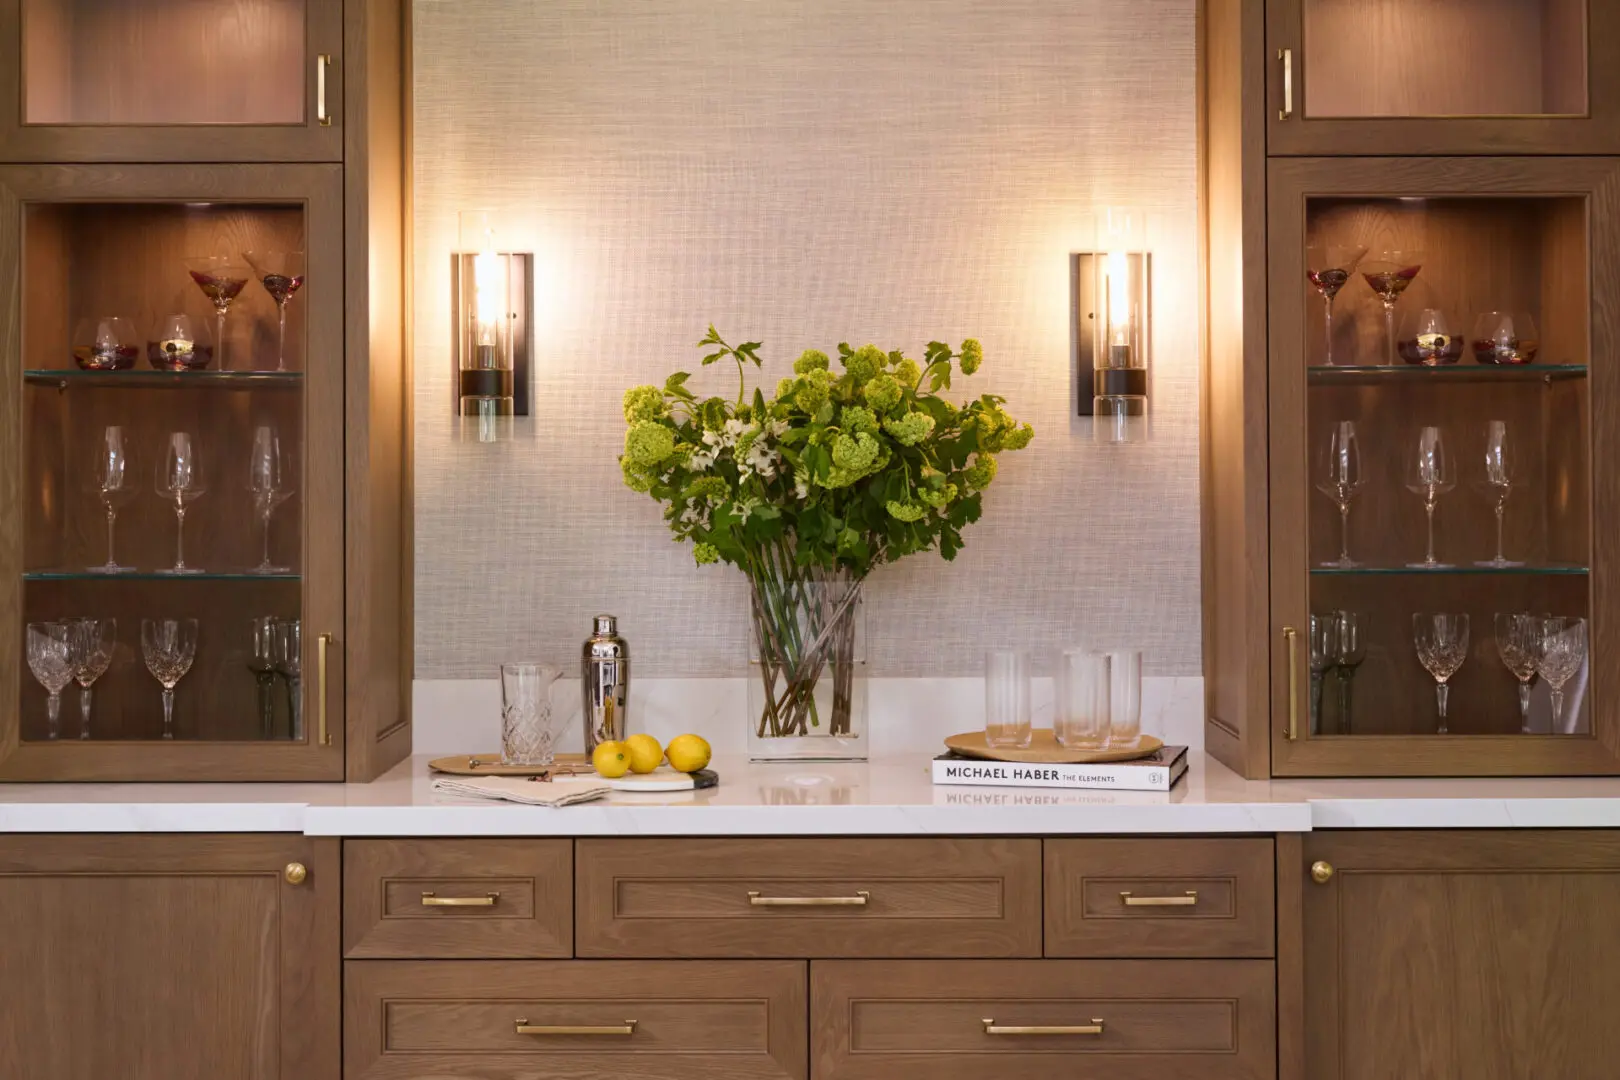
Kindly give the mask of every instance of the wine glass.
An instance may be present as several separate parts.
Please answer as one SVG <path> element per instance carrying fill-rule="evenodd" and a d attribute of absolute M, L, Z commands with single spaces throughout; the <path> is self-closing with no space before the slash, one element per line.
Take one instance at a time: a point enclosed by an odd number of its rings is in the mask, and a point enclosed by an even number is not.
<path fill-rule="evenodd" d="M 263 541 L 261 562 L 251 572 L 259 574 L 288 573 L 289 567 L 271 564 L 269 549 L 271 519 L 274 512 L 293 492 L 293 475 L 282 449 L 276 428 L 262 424 L 255 429 L 250 459 L 249 489 L 255 509 L 261 520 Z"/>
<path fill-rule="evenodd" d="M 1367 481 L 1362 469 L 1357 429 L 1354 421 L 1339 421 L 1333 427 L 1320 453 L 1316 471 L 1316 487 L 1334 501 L 1339 508 L 1341 520 L 1341 551 L 1338 559 L 1321 565 L 1343 569 L 1353 568 L 1362 565 L 1349 557 L 1348 550 L 1348 521 L 1351 502 Z"/>
<path fill-rule="evenodd" d="M 1465 345 L 1464 337 L 1454 331 L 1452 323 L 1441 309 L 1425 308 L 1403 317 L 1398 343 L 1398 351 L 1401 359 L 1410 365 L 1439 366 L 1455 364 L 1460 361 Z"/>
<path fill-rule="evenodd" d="M 267 740 L 273 737 L 274 719 L 273 689 L 277 669 L 276 654 L 278 627 L 278 620 L 272 616 L 258 616 L 250 620 L 251 651 L 247 666 L 254 675 L 257 683 L 258 703 L 261 720 L 261 737 Z"/>
<path fill-rule="evenodd" d="M 1394 366 L 1397 355 L 1394 313 L 1397 301 L 1420 272 L 1424 259 L 1423 252 L 1408 250 L 1382 250 L 1362 266 L 1363 277 L 1383 304 L 1385 316 L 1388 349 L 1387 364 Z"/>
<path fill-rule="evenodd" d="M 1469 644 L 1469 616 L 1465 614 L 1421 613 L 1413 615 L 1414 635 L 1418 659 L 1437 682 L 1438 734 L 1448 734 L 1447 711 L 1449 680 L 1463 664 L 1467 657 Z"/>
<path fill-rule="evenodd" d="M 302 742 L 304 735 L 301 705 L 301 625 L 298 619 L 276 622 L 275 651 L 275 671 L 286 679 L 289 703 L 290 729 L 291 739 Z"/>
<path fill-rule="evenodd" d="M 139 355 L 137 334 L 130 320 L 123 316 L 105 316 L 83 319 L 76 324 L 72 352 L 75 363 L 81 369 L 91 371 L 111 371 L 126 370 L 133 367 Z"/>
<path fill-rule="evenodd" d="M 237 263 L 229 256 L 198 256 L 185 259 L 185 265 L 193 281 L 213 305 L 216 315 L 216 348 L 219 355 L 220 369 L 226 371 L 224 326 L 226 315 L 233 301 L 241 292 L 251 275 L 251 271 Z"/>
<path fill-rule="evenodd" d="M 141 640 L 143 656 L 148 670 L 161 683 L 164 712 L 163 740 L 174 739 L 173 717 L 174 688 L 192 666 L 197 645 L 198 623 L 196 619 L 143 619 Z"/>
<path fill-rule="evenodd" d="M 116 619 L 81 618 L 70 621 L 74 666 L 74 678 L 80 688 L 81 723 L 80 740 L 89 739 L 92 707 L 92 686 L 106 671 L 112 660 L 116 644 Z"/>
<path fill-rule="evenodd" d="M 1447 449 L 1442 429 L 1436 426 L 1425 426 L 1420 431 L 1415 452 L 1407 460 L 1406 487 L 1423 499 L 1427 518 L 1427 553 L 1422 561 L 1407 564 L 1410 568 L 1431 569 L 1448 568 L 1451 564 L 1437 562 L 1434 551 L 1434 513 L 1439 497 L 1452 491 L 1456 484 L 1456 471 L 1452 457 Z"/>
<path fill-rule="evenodd" d="M 1564 699 L 1563 687 L 1585 662 L 1588 648 L 1586 620 L 1578 618 L 1551 617 L 1541 620 L 1541 654 L 1537 672 L 1547 683 L 1551 692 L 1551 732 L 1560 732 Z"/>
<path fill-rule="evenodd" d="M 1538 673 L 1542 647 L 1542 621 L 1537 616 L 1521 613 L 1499 613 L 1494 616 L 1496 646 L 1500 659 L 1517 681 L 1522 733 L 1531 734 L 1530 711 L 1531 684 Z"/>
<path fill-rule="evenodd" d="M 1494 558 L 1475 562 L 1477 566 L 1501 569 L 1523 566 L 1524 562 L 1509 560 L 1504 556 L 1504 532 L 1505 504 L 1513 487 L 1520 478 L 1516 439 L 1510 439 L 1505 420 L 1491 420 L 1486 423 L 1483 453 L 1483 469 L 1475 476 L 1474 486 L 1494 502 L 1496 525 L 1496 553 Z"/>
<path fill-rule="evenodd" d="M 1534 320 L 1528 313 L 1490 311 L 1480 315 L 1476 321 L 1471 341 L 1477 363 L 1493 365 L 1526 365 L 1534 363 L 1539 351 L 1539 338 Z"/>
<path fill-rule="evenodd" d="M 1358 667 L 1365 661 L 1366 647 L 1361 616 L 1355 612 L 1341 610 L 1334 613 L 1336 628 L 1336 650 L 1334 661 L 1338 676 L 1339 718 L 1339 734 L 1348 735 L 1352 733 L 1352 681 Z"/>
<path fill-rule="evenodd" d="M 30 671 L 48 694 L 48 738 L 54 740 L 60 736 L 60 692 L 73 680 L 75 671 L 70 625 L 64 622 L 33 622 L 26 625 L 26 657 Z"/>
<path fill-rule="evenodd" d="M 1333 366 L 1333 307 L 1335 297 L 1348 281 L 1367 251 L 1366 247 L 1350 245 L 1323 246 L 1313 245 L 1307 249 L 1307 277 L 1324 302 L 1326 348 L 1324 364 Z"/>
<path fill-rule="evenodd" d="M 248 251 L 243 256 L 278 307 L 278 342 L 277 371 L 286 371 L 284 353 L 287 304 L 305 282 L 305 257 L 303 252 Z"/>
<path fill-rule="evenodd" d="M 164 317 L 157 330 L 157 340 L 148 342 L 147 353 L 149 363 L 152 369 L 175 372 L 206 369 L 213 358 L 214 347 L 198 341 L 192 322 L 186 314 L 171 314 Z"/>
<path fill-rule="evenodd" d="M 168 574 L 183 575 L 202 573 L 200 569 L 186 566 L 183 545 L 184 524 L 188 506 L 207 491 L 206 480 L 199 457 L 196 438 L 187 432 L 175 432 L 170 434 L 166 453 L 156 472 L 156 491 L 162 497 L 174 503 L 177 517 L 177 539 L 176 560 L 173 567 L 163 572 Z"/>
<path fill-rule="evenodd" d="M 1310 614 L 1309 619 L 1309 668 L 1310 676 L 1309 731 L 1314 735 L 1322 733 L 1321 728 L 1323 685 L 1326 672 L 1332 668 L 1337 652 L 1337 627 L 1335 619 L 1330 615 Z"/>
<path fill-rule="evenodd" d="M 88 473 L 93 490 L 104 507 L 107 523 L 107 561 L 104 565 L 88 568 L 91 573 L 114 574 L 133 572 L 134 568 L 118 565 L 114 553 L 115 525 L 118 508 L 133 498 L 137 490 L 136 470 L 130 445 L 124 429 L 120 426 L 107 426 L 94 450 L 95 458 Z"/>

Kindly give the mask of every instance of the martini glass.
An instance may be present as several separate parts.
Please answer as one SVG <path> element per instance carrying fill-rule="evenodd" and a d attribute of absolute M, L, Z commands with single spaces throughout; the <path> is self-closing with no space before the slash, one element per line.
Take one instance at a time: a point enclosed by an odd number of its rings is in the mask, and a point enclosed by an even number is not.
<path fill-rule="evenodd" d="M 290 300 L 303 286 L 305 279 L 305 258 L 302 252 L 247 251 L 243 255 L 278 308 L 278 342 L 277 371 L 285 371 L 285 351 L 286 309 Z"/>
<path fill-rule="evenodd" d="M 1333 307 L 1335 297 L 1349 280 L 1368 250 L 1360 246 L 1312 246 L 1307 249 L 1307 278 L 1324 301 L 1326 348 L 1324 363 L 1328 366 L 1333 366 Z"/>
<path fill-rule="evenodd" d="M 227 256 L 199 256 L 185 259 L 185 264 L 190 277 L 212 304 L 216 314 L 216 348 L 219 354 L 220 370 L 228 370 L 224 345 L 224 325 L 227 312 L 252 275 L 251 271 Z"/>
<path fill-rule="evenodd" d="M 1397 348 L 1395 324 L 1395 309 L 1397 301 L 1419 274 L 1424 260 L 1424 253 L 1412 250 L 1384 250 L 1376 253 L 1375 257 L 1362 265 L 1361 270 L 1364 278 L 1383 304 L 1385 315 L 1387 347 L 1387 365 L 1394 366 L 1397 361 Z"/>

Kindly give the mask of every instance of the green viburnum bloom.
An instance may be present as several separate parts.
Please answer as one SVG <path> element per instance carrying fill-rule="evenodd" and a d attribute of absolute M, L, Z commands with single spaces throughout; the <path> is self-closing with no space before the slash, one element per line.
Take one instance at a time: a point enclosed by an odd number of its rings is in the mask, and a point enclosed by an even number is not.
<path fill-rule="evenodd" d="M 1026 448 L 1033 438 L 1034 434 L 1032 426 L 1026 423 L 1005 433 L 1002 440 L 1004 449 L 1008 451 L 1016 451 Z"/>
<path fill-rule="evenodd" d="M 903 446 L 914 446 L 934 430 L 935 422 L 930 415 L 920 412 L 912 412 L 898 419 L 888 419 L 883 422 L 883 428 Z"/>
<path fill-rule="evenodd" d="M 645 494 L 650 492 L 656 481 L 656 476 L 648 472 L 626 457 L 620 459 L 624 481 L 627 487 L 636 492 Z"/>
<path fill-rule="evenodd" d="M 994 456 L 987 453 L 978 453 L 974 464 L 964 471 L 963 476 L 965 485 L 972 490 L 984 490 L 995 478 L 998 466 Z"/>
<path fill-rule="evenodd" d="M 718 550 L 714 545 L 706 543 L 699 543 L 694 545 L 693 551 L 694 559 L 698 565 L 716 564 L 720 558 Z"/>
<path fill-rule="evenodd" d="M 626 390 L 623 399 L 623 409 L 625 418 L 628 423 L 660 420 L 669 415 L 669 408 L 661 388 L 650 385 L 642 385 Z"/>
<path fill-rule="evenodd" d="M 818 368 L 801 375 L 797 380 L 794 395 L 797 406 L 806 413 L 813 416 L 829 401 L 833 379 L 829 372 Z"/>
<path fill-rule="evenodd" d="M 868 344 L 858 349 L 844 361 L 846 369 L 854 378 L 857 385 L 866 383 L 877 375 L 883 368 L 887 361 L 887 354 L 874 345 Z"/>
<path fill-rule="evenodd" d="M 889 515 L 903 522 L 915 522 L 927 515 L 927 508 L 912 502 L 904 502 L 891 500 L 885 503 L 885 507 Z"/>
<path fill-rule="evenodd" d="M 972 376 L 981 366 L 983 359 L 982 345 L 977 339 L 969 338 L 962 342 L 960 362 L 962 372 L 966 375 Z"/>
<path fill-rule="evenodd" d="M 874 435 L 878 433 L 878 422 L 874 413 L 869 409 L 858 406 L 845 406 L 840 413 L 840 425 L 848 432 L 853 434 L 863 432 Z"/>
<path fill-rule="evenodd" d="M 872 408 L 879 413 L 891 412 L 900 402 L 904 392 L 901 385 L 892 375 L 880 374 L 867 383 L 863 388 L 862 392 L 865 399 Z"/>
<path fill-rule="evenodd" d="M 806 349 L 794 363 L 793 368 L 797 374 L 807 374 L 813 370 L 830 370 L 830 360 L 826 353 L 815 349 Z"/>
<path fill-rule="evenodd" d="M 625 452 L 629 459 L 638 465 L 646 467 L 656 466 L 670 458 L 675 450 L 675 433 L 669 428 L 653 421 L 637 421 L 627 430 L 625 440 Z"/>
<path fill-rule="evenodd" d="M 719 397 L 712 397 L 703 401 L 698 407 L 698 417 L 704 429 L 717 431 L 723 428 L 728 416 L 727 407 L 728 403 Z"/>
<path fill-rule="evenodd" d="M 906 357 L 895 367 L 894 377 L 906 388 L 915 388 L 921 379 L 921 369 L 917 361 Z"/>
<path fill-rule="evenodd" d="M 944 487 L 939 489 L 927 488 L 922 489 L 917 492 L 918 498 L 928 505 L 937 509 L 942 509 L 956 498 L 959 490 L 956 484 L 947 483 Z"/>
<path fill-rule="evenodd" d="M 684 497 L 689 501 L 702 499 L 712 503 L 727 499 L 731 493 L 728 483 L 720 476 L 703 476 L 692 481 L 685 490 Z"/>
<path fill-rule="evenodd" d="M 840 434 L 833 443 L 832 456 L 833 464 L 841 469 L 862 474 L 871 468 L 878 457 L 880 445 L 872 435 L 865 432 L 861 432 L 854 435 Z"/>
<path fill-rule="evenodd" d="M 776 392 L 776 396 L 780 399 L 785 398 L 792 394 L 797 384 L 793 378 L 785 377 L 779 381 Z"/>

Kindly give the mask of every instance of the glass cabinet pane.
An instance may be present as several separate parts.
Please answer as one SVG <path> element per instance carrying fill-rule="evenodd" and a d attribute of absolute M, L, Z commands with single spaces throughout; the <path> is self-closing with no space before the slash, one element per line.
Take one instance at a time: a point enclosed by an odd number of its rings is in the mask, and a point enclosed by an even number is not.
<path fill-rule="evenodd" d="M 1305 115 L 1309 118 L 1579 116 L 1588 113 L 1587 0 L 1296 0 L 1303 6 Z"/>

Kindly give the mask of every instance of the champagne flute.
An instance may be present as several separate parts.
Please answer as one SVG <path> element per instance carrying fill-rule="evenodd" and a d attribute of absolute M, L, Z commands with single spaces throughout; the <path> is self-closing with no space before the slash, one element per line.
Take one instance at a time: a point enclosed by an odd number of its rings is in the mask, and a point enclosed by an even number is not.
<path fill-rule="evenodd" d="M 1325 674 L 1333 667 L 1338 650 L 1336 621 L 1332 615 L 1310 614 L 1309 619 L 1309 671 L 1310 675 L 1309 730 L 1312 735 L 1322 734 L 1322 704 Z"/>
<path fill-rule="evenodd" d="M 137 488 L 136 470 L 130 445 L 124 429 L 120 426 L 107 426 L 94 451 L 95 456 L 90 473 L 91 485 L 105 511 L 107 523 L 107 561 L 104 565 L 88 568 L 91 573 L 114 574 L 133 572 L 134 568 L 118 565 L 114 553 L 115 526 L 118 508 L 135 496 Z"/>
<path fill-rule="evenodd" d="M 1443 569 L 1452 565 L 1436 560 L 1434 548 L 1434 513 L 1439 497 L 1453 490 L 1456 485 L 1455 464 L 1446 446 L 1443 430 L 1436 426 L 1425 426 L 1420 431 L 1415 452 L 1407 460 L 1406 487 L 1423 499 L 1427 518 L 1427 546 L 1425 558 L 1421 561 L 1408 563 L 1408 567 L 1422 569 Z"/>
<path fill-rule="evenodd" d="M 263 424 L 255 429 L 250 459 L 249 489 L 262 526 L 262 560 L 251 572 L 258 574 L 276 574 L 289 572 L 289 567 L 271 564 L 270 555 L 270 526 L 273 513 L 293 492 L 292 470 L 285 458 L 276 428 Z"/>
<path fill-rule="evenodd" d="M 1384 250 L 1376 253 L 1375 257 L 1362 266 L 1363 277 L 1383 304 L 1385 317 L 1388 352 L 1386 363 L 1391 366 L 1396 365 L 1397 355 L 1396 331 L 1394 314 L 1397 301 L 1419 274 L 1424 260 L 1423 252 L 1409 250 Z"/>
<path fill-rule="evenodd" d="M 1348 555 L 1348 521 L 1351 502 L 1364 485 L 1366 478 L 1362 469 L 1357 429 L 1354 421 L 1339 421 L 1333 427 L 1319 457 L 1316 473 L 1316 487 L 1334 501 L 1339 508 L 1341 520 L 1341 550 L 1338 560 L 1322 563 L 1324 567 L 1350 569 L 1361 565 Z"/>
<path fill-rule="evenodd" d="M 33 622 L 26 625 L 26 658 L 30 671 L 48 693 L 48 724 L 47 737 L 53 741 L 60 735 L 60 697 L 62 690 L 73 680 L 75 669 L 70 625 L 64 622 Z"/>
<path fill-rule="evenodd" d="M 174 739 L 173 711 L 175 686 L 189 671 L 195 658 L 198 630 L 197 619 L 142 619 L 142 654 L 148 670 L 161 683 L 164 712 L 163 740 Z"/>
<path fill-rule="evenodd" d="M 258 276 L 262 285 L 278 306 L 278 344 L 277 371 L 285 371 L 286 306 L 303 285 L 305 280 L 305 257 L 303 252 L 248 251 L 243 253 L 243 257 Z"/>
<path fill-rule="evenodd" d="M 185 259 L 185 265 L 190 277 L 212 304 L 216 314 L 216 337 L 215 346 L 218 354 L 220 370 L 227 370 L 224 329 L 226 315 L 232 303 L 243 290 L 252 272 L 227 256 L 197 256 Z"/>
<path fill-rule="evenodd" d="M 247 666 L 254 675 L 257 683 L 258 699 L 261 721 L 261 738 L 267 740 L 273 738 L 274 720 L 273 687 L 276 674 L 276 640 L 278 632 L 278 620 L 272 616 L 257 616 L 250 621 L 251 651 Z"/>
<path fill-rule="evenodd" d="M 106 671 L 112 660 L 116 643 L 116 619 L 79 618 L 70 622 L 74 664 L 74 678 L 80 687 L 81 727 L 79 738 L 83 740 L 90 738 L 92 703 L 92 686 Z"/>
<path fill-rule="evenodd" d="M 1349 245 L 1312 246 L 1307 249 L 1307 278 L 1324 301 L 1326 349 L 1324 363 L 1328 366 L 1333 366 L 1333 308 L 1335 297 L 1349 280 L 1367 251 L 1366 247 Z"/>
<path fill-rule="evenodd" d="M 176 560 L 173 567 L 163 572 L 168 574 L 185 575 L 201 573 L 200 569 L 185 565 L 183 538 L 185 517 L 190 504 L 207 492 L 206 480 L 198 454 L 196 439 L 189 432 L 170 433 L 166 454 L 156 473 L 156 491 L 162 497 L 174 503 L 177 517 L 177 537 Z"/>
<path fill-rule="evenodd" d="M 1551 617 L 1541 620 L 1541 654 L 1537 671 L 1547 683 L 1551 692 L 1551 732 L 1560 733 L 1564 700 L 1564 686 L 1586 661 L 1588 646 L 1586 620 L 1578 618 Z"/>
<path fill-rule="evenodd" d="M 1475 487 L 1494 502 L 1496 525 L 1496 553 L 1493 559 L 1475 562 L 1477 566 L 1501 569 L 1523 566 L 1524 562 L 1509 560 L 1504 556 L 1504 532 L 1505 504 L 1512 489 L 1521 476 L 1518 466 L 1517 440 L 1509 438 L 1506 422 L 1501 420 L 1491 420 L 1486 423 L 1482 470 L 1475 478 Z"/>
<path fill-rule="evenodd" d="M 275 670 L 286 679 L 289 702 L 290 736 L 294 741 L 302 741 L 304 737 L 301 691 L 301 624 L 298 619 L 277 622 L 275 644 Z"/>
<path fill-rule="evenodd" d="M 1334 660 L 1338 676 L 1339 700 L 1339 734 L 1348 735 L 1352 733 L 1352 681 L 1357 669 L 1365 661 L 1366 647 L 1361 616 L 1355 612 L 1341 610 L 1334 613 L 1336 628 L 1336 652 Z"/>
<path fill-rule="evenodd" d="M 1469 644 L 1469 616 L 1465 614 L 1434 613 L 1413 615 L 1414 635 L 1417 653 L 1420 662 L 1436 681 L 1438 716 L 1437 734 L 1448 734 L 1447 708 L 1449 691 L 1449 680 L 1463 664 L 1467 657 Z"/>
<path fill-rule="evenodd" d="M 1496 645 L 1499 657 L 1518 683 L 1518 695 L 1521 718 L 1521 734 L 1531 734 L 1530 703 L 1531 684 L 1537 675 L 1541 657 L 1542 643 L 1542 623 L 1539 617 L 1523 613 L 1498 613 L 1494 616 Z"/>

